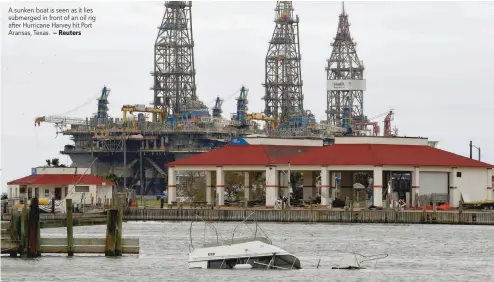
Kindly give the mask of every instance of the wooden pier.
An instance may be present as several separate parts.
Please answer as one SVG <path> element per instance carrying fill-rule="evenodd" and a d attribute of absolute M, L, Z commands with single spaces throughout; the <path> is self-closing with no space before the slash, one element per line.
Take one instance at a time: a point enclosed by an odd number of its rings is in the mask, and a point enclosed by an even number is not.
<path fill-rule="evenodd" d="M 66 199 L 67 215 L 59 216 L 52 215 L 52 218 L 47 218 L 43 219 L 40 213 L 37 198 L 31 199 L 31 207 L 27 208 L 27 201 L 24 201 L 24 207 L 21 212 L 12 209 L 9 221 L 2 221 L 1 226 L 2 231 L 1 246 L 1 250 L 2 254 L 7 253 L 14 257 L 19 254 L 23 257 L 37 257 L 44 253 L 67 253 L 69 257 L 77 253 L 105 254 L 105 256 L 120 256 L 123 254 L 139 254 L 139 238 L 122 238 L 122 224 L 123 202 L 121 196 L 117 201 L 117 208 L 110 209 L 104 217 L 100 216 L 90 217 L 73 217 L 72 210 L 72 200 Z M 73 226 L 88 225 L 95 224 L 107 224 L 106 238 L 74 238 L 73 233 Z M 61 227 L 63 226 L 67 227 L 67 237 L 61 238 L 40 238 L 40 229 L 43 227 Z"/>
<path fill-rule="evenodd" d="M 251 212 L 255 211 L 255 219 L 260 222 L 295 222 L 306 223 L 310 222 L 319 223 L 389 223 L 412 224 L 460 224 L 483 225 L 494 225 L 494 212 L 446 211 L 411 211 L 377 210 L 347 211 L 339 210 L 257 210 L 252 209 L 240 210 L 234 210 L 188 209 L 128 209 L 124 211 L 123 219 L 129 221 L 163 220 L 164 221 L 192 221 L 197 220 L 197 215 L 208 221 L 243 221 Z"/>

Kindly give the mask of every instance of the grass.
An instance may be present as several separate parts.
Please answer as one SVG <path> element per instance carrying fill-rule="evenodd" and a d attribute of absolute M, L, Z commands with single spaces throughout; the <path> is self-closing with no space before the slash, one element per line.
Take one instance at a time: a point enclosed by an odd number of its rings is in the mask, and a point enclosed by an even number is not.
<path fill-rule="evenodd" d="M 145 207 L 143 206 L 150 207 L 156 207 L 160 208 L 161 207 L 161 203 L 160 200 L 144 200 L 144 202 L 141 202 L 141 201 L 139 198 L 136 202 L 138 207 Z M 167 207 L 167 201 L 165 201 L 164 206 L 165 207 Z"/>

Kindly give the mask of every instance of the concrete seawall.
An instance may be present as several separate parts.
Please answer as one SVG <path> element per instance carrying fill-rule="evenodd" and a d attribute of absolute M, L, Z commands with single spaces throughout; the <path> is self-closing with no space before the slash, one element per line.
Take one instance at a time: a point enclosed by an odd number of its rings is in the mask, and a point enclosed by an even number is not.
<path fill-rule="evenodd" d="M 198 220 L 197 215 L 208 221 L 242 221 L 250 214 L 255 211 L 255 219 L 260 222 L 288 222 L 349 223 L 390 223 L 413 224 L 461 224 L 484 225 L 494 225 L 494 212 L 466 212 L 460 213 L 456 211 L 395 211 L 391 210 L 381 211 L 339 211 L 319 210 L 226 210 L 194 209 L 127 209 L 124 213 L 124 220 L 129 221 L 140 221 L 145 220 L 162 221 L 191 221 Z"/>

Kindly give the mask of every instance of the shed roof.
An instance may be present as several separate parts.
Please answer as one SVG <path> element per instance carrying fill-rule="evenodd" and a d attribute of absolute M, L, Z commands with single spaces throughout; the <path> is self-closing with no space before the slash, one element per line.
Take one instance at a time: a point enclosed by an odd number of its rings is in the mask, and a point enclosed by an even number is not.
<path fill-rule="evenodd" d="M 36 175 L 32 175 L 17 179 L 7 183 L 9 185 L 69 185 L 73 184 L 84 185 L 100 185 L 104 183 L 108 185 L 114 185 L 114 182 L 98 177 L 91 175 L 86 175 L 76 174 L 78 175 L 70 174 L 38 174 Z"/>
<path fill-rule="evenodd" d="M 493 165 L 478 161 L 443 150 L 424 145 L 398 145 L 376 144 L 336 144 L 328 146 L 314 148 L 309 151 L 294 156 L 278 159 L 274 162 L 281 165 L 290 162 L 291 165 L 319 165 L 323 166 L 332 165 L 385 165 L 408 166 L 428 166 L 461 167 L 479 167 L 492 168 Z"/>
<path fill-rule="evenodd" d="M 208 152 L 181 159 L 167 164 L 167 166 L 223 166 L 227 165 L 246 166 L 250 165 L 255 166 L 265 166 L 271 164 L 275 159 L 293 156 L 305 152 L 317 147 L 303 146 L 266 145 L 228 145 L 221 148 L 215 149 Z"/>

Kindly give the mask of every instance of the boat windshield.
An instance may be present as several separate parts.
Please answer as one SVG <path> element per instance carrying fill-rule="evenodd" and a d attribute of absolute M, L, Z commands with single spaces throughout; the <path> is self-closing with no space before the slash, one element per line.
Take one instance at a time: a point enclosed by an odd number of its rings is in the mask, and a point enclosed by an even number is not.
<path fill-rule="evenodd" d="M 271 240 L 268 239 L 270 238 L 263 237 L 257 236 L 259 237 L 243 238 L 236 238 L 232 240 L 232 239 L 221 240 L 218 242 L 210 242 L 203 244 L 203 248 L 209 247 L 213 247 L 225 245 L 229 245 L 245 243 L 249 242 L 258 241 L 262 242 L 266 244 L 272 244 Z"/>
<path fill-rule="evenodd" d="M 253 269 L 301 269 L 301 265 L 299 259 L 291 255 L 276 255 L 274 256 L 245 257 L 239 258 L 233 258 L 221 260 L 214 260 L 208 261 L 208 268 L 213 269 L 232 269 L 238 264 L 250 264 Z"/>

